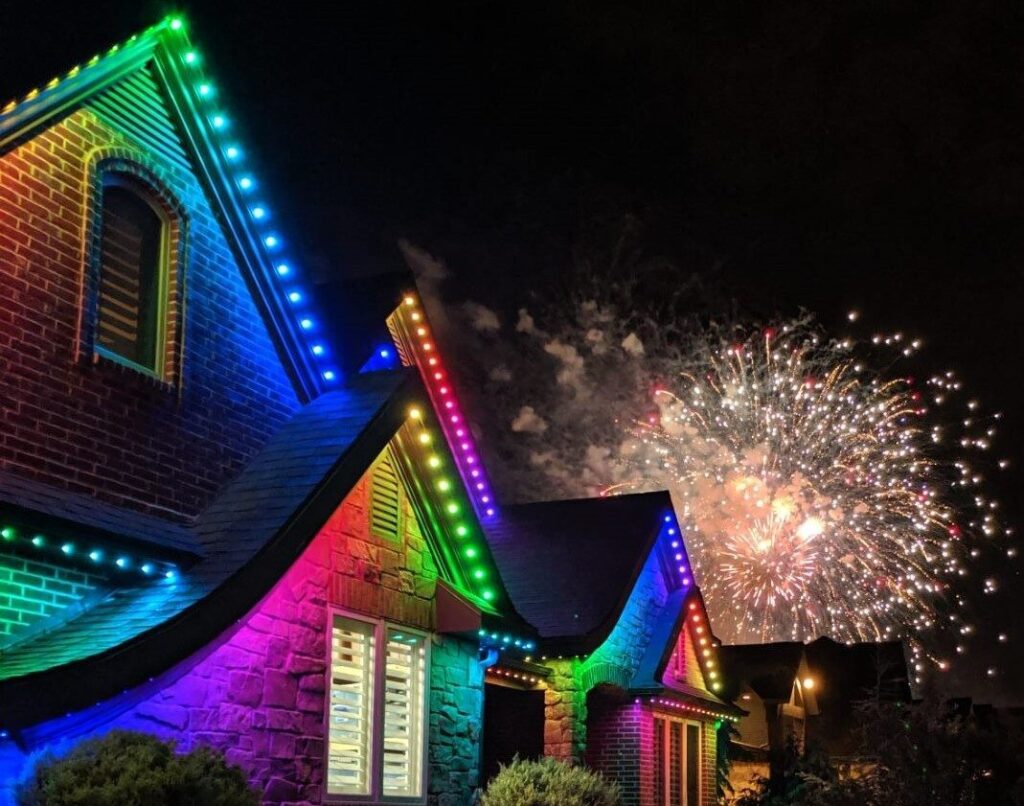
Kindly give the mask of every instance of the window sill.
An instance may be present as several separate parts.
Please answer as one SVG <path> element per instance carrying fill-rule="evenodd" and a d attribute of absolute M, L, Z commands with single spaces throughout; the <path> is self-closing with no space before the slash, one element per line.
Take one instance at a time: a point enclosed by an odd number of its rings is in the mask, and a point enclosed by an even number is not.
<path fill-rule="evenodd" d="M 151 370 L 122 357 L 97 345 L 94 349 L 91 362 L 94 366 L 106 368 L 142 381 L 148 387 L 168 392 L 174 392 L 176 388 L 175 384 L 165 380 Z"/>

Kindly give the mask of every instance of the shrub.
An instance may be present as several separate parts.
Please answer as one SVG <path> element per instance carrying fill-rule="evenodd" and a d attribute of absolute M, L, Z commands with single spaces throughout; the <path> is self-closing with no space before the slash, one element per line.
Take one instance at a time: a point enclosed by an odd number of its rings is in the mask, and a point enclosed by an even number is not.
<path fill-rule="evenodd" d="M 574 766 L 549 758 L 536 761 L 526 761 L 516 758 L 510 765 L 504 766 L 488 785 L 482 799 L 484 806 L 621 806 L 621 793 L 617 784 L 605 780 L 600 774 L 579 766 Z"/>
<path fill-rule="evenodd" d="M 18 806 L 184 806 L 194 804 L 209 806 L 253 806 L 260 802 L 257 793 L 249 789 L 245 776 L 238 767 L 228 765 L 221 755 L 207 748 L 197 749 L 187 754 L 174 753 L 174 744 L 147 734 L 127 731 L 113 731 L 102 737 L 81 742 L 62 758 L 49 754 L 39 760 L 28 779 L 17 789 Z"/>

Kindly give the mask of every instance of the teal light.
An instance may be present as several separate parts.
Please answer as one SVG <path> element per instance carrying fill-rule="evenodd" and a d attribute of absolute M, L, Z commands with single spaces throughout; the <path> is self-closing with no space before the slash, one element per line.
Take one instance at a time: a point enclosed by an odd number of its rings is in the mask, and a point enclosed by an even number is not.
<path fill-rule="evenodd" d="M 128 558 L 124 557 L 118 557 L 115 562 L 115 565 L 119 568 L 123 569 L 127 568 L 130 564 Z"/>
<path fill-rule="evenodd" d="M 141 570 L 144 574 L 149 575 L 153 572 L 154 568 L 151 563 L 146 563 L 141 566 Z"/>
<path fill-rule="evenodd" d="M 4 527 L 0 532 L 0 536 L 5 540 L 9 541 L 14 540 L 16 536 L 16 532 L 13 528 L 9 527 Z"/>
<path fill-rule="evenodd" d="M 103 554 L 100 550 L 94 550 L 89 553 L 89 558 L 94 562 L 99 562 L 102 560 Z"/>
<path fill-rule="evenodd" d="M 199 85 L 198 90 L 199 95 L 203 97 L 208 97 L 212 94 L 213 90 L 212 86 L 208 83 L 204 83 Z"/>
<path fill-rule="evenodd" d="M 164 575 L 166 579 L 170 580 L 174 580 L 178 577 L 176 571 L 172 570 L 168 570 Z"/>
<path fill-rule="evenodd" d="M 62 552 L 66 555 L 71 556 L 74 552 L 74 545 L 70 543 L 65 543 L 61 548 Z"/>
<path fill-rule="evenodd" d="M 251 177 L 244 176 L 240 178 L 238 183 L 240 188 L 243 190 L 250 190 L 255 185 Z"/>
<path fill-rule="evenodd" d="M 241 150 L 236 146 L 230 146 L 225 149 L 225 153 L 228 159 L 233 160 L 238 159 L 241 155 Z"/>
<path fill-rule="evenodd" d="M 195 51 L 189 51 L 185 53 L 184 58 L 185 63 L 190 65 L 195 64 L 198 60 L 198 56 Z"/>
<path fill-rule="evenodd" d="M 41 547 L 45 545 L 45 541 L 44 537 L 40 535 L 36 535 L 31 539 L 32 544 L 37 547 Z"/>
<path fill-rule="evenodd" d="M 219 129 L 224 128 L 227 124 L 227 119 L 222 115 L 219 114 L 214 116 L 211 120 L 213 127 Z"/>
<path fill-rule="evenodd" d="M 493 591 L 489 589 L 485 589 L 482 593 L 483 598 L 487 601 L 493 600 L 495 595 Z"/>

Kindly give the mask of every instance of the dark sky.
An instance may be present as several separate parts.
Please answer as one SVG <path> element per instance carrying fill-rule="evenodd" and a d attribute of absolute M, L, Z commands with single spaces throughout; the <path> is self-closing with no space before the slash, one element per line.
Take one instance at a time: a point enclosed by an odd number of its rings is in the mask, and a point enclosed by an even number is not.
<path fill-rule="evenodd" d="M 452 293 L 500 305 L 564 269 L 572 253 L 630 213 L 640 222 L 644 246 L 686 267 L 720 264 L 715 280 L 726 294 L 757 311 L 813 309 L 830 325 L 856 306 L 873 326 L 923 336 L 935 361 L 957 368 L 987 406 L 1007 412 L 1000 453 L 1024 459 L 1019 314 L 1024 288 L 1024 6 L 1017 1 L 911 2 L 904 0 L 725 0 L 703 3 L 503 2 L 238 2 L 183 3 L 191 28 L 291 235 L 319 273 L 364 274 L 401 266 L 396 240 L 407 237 L 446 261 L 455 274 Z M 158 19 L 173 7 L 149 0 L 55 4 L 3 1 L 0 28 L 0 95 L 14 96 Z M 992 695 L 1024 700 L 1020 682 L 1007 670 Z M 1010 589 L 999 603 L 1003 613 L 1021 611 L 1024 596 Z M 1020 477 L 1010 474 L 1000 492 L 1012 513 Z M 1004 590 L 1017 586 L 1016 571 L 1005 571 Z"/>

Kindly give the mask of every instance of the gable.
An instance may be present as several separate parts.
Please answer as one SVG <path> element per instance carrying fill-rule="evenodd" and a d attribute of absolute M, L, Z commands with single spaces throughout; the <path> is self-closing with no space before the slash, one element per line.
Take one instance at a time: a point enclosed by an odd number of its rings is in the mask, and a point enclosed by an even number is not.
<path fill-rule="evenodd" d="M 238 142 L 218 87 L 204 72 L 202 57 L 189 40 L 185 20 L 174 15 L 129 40 L 11 103 L 0 110 L 0 155 L 78 110 L 86 108 L 137 143 L 147 153 L 180 167 L 186 158 L 200 183 L 235 258 L 246 279 L 253 300 L 301 399 L 308 400 L 340 380 L 311 296 L 302 285 L 300 268 L 290 255 L 283 235 L 275 227 L 272 213 L 243 146 Z M 168 121 L 173 122 L 174 135 L 169 135 Z"/>

